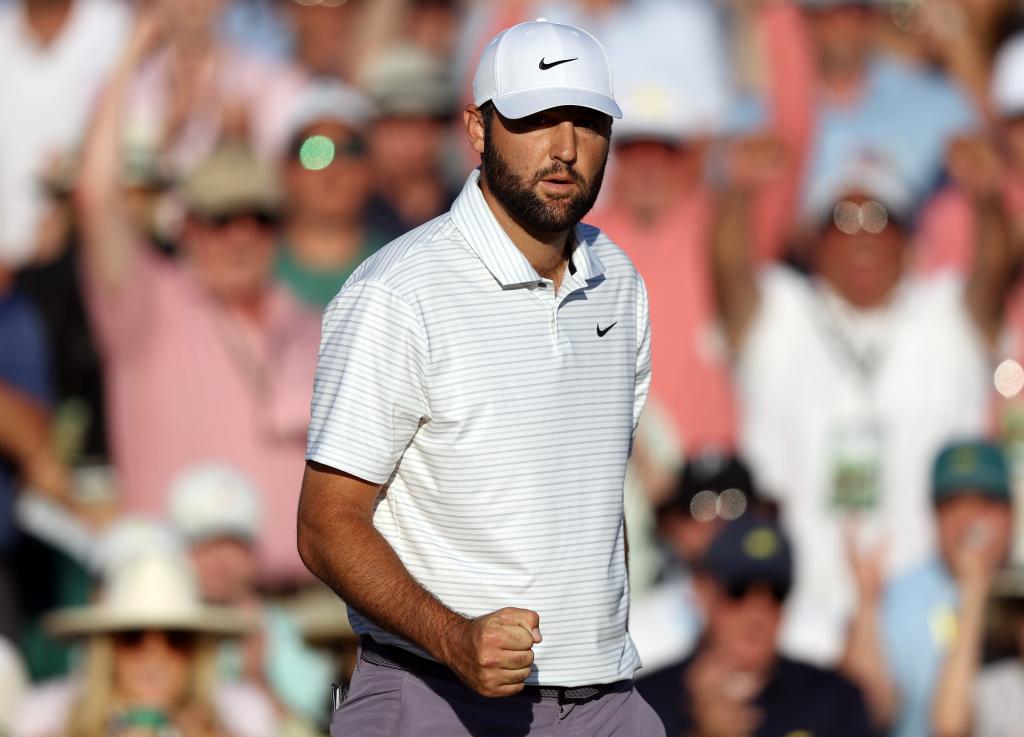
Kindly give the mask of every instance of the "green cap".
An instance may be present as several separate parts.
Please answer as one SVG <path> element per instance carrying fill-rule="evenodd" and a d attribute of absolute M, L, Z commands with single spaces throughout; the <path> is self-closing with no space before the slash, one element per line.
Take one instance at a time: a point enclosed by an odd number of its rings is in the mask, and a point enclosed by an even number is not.
<path fill-rule="evenodd" d="M 1009 503 L 1011 499 L 1011 483 L 1007 461 L 1000 447 L 989 441 L 976 440 L 955 442 L 946 446 L 937 457 L 933 471 L 933 501 L 937 503 L 964 494 L 980 494 L 993 499 Z"/>

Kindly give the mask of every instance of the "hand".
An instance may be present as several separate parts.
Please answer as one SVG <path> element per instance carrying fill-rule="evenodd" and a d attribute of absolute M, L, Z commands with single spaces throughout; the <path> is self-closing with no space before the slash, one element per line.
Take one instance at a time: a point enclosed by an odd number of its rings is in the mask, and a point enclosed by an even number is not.
<path fill-rule="evenodd" d="M 143 2 L 136 13 L 136 20 L 133 32 L 126 47 L 126 55 L 131 59 L 137 62 L 145 59 L 166 43 L 168 36 L 166 13 L 153 2 Z"/>
<path fill-rule="evenodd" d="M 467 686 L 483 696 L 492 697 L 510 696 L 521 691 L 534 661 L 533 645 L 540 642 L 539 616 L 535 611 L 513 608 L 505 608 L 477 618 L 463 621 L 449 644 L 445 662 Z"/>
<path fill-rule="evenodd" d="M 883 541 L 867 547 L 860 543 L 860 526 L 854 522 L 842 526 L 848 564 L 856 584 L 860 605 L 873 605 L 878 603 L 881 598 L 885 583 L 885 562 L 887 555 L 887 544 Z"/>
<path fill-rule="evenodd" d="M 789 151 L 784 143 L 776 137 L 764 134 L 739 139 L 732 143 L 726 157 L 726 166 L 728 178 L 733 186 L 741 189 L 748 188 L 756 189 L 775 182 L 783 175 L 790 161 Z"/>
<path fill-rule="evenodd" d="M 753 734 L 762 719 L 760 712 L 749 704 L 755 695 L 756 684 L 745 676 L 732 670 L 720 659 L 710 654 L 704 654 L 696 660 L 687 675 L 685 686 L 689 691 L 693 708 L 694 734 L 700 737 L 747 737 Z"/>
<path fill-rule="evenodd" d="M 956 138 L 950 145 L 947 157 L 947 166 L 954 181 L 975 200 L 987 200 L 998 196 L 1001 192 L 1004 179 L 1004 169 L 995 146 L 988 138 L 980 136 Z"/>
<path fill-rule="evenodd" d="M 986 598 L 992 578 L 998 563 L 995 531 L 983 520 L 978 520 L 962 535 L 952 553 L 950 563 L 957 581 L 964 590 Z"/>

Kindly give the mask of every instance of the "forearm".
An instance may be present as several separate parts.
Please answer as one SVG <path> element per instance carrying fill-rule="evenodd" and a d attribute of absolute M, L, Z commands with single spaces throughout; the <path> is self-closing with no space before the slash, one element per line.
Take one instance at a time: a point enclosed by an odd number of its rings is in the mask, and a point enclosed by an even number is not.
<path fill-rule="evenodd" d="M 973 688 L 980 661 L 985 604 L 985 593 L 982 587 L 970 584 L 965 590 L 958 619 L 955 643 L 946 658 L 936 690 L 932 714 L 933 732 L 937 737 L 969 737 L 973 706 Z"/>
<path fill-rule="evenodd" d="M 846 649 L 839 669 L 861 689 L 876 727 L 887 727 L 890 723 L 896 707 L 896 696 L 885 659 L 881 638 L 881 625 L 877 605 L 858 607 L 852 622 Z"/>
<path fill-rule="evenodd" d="M 755 272 L 751 251 L 750 224 L 751 194 L 749 190 L 736 188 L 724 192 L 719 199 L 716 221 L 712 231 L 711 258 L 711 268 L 719 314 L 722 320 L 728 341 L 734 350 L 739 350 L 746 331 L 756 313 L 758 302 Z"/>
<path fill-rule="evenodd" d="M 51 436 L 47 412 L 40 406 L 4 384 L 0 383 L 0 428 L 0 455 L 10 460 L 17 468 L 22 469 L 31 464 L 33 458 L 38 454 L 49 450 Z"/>
<path fill-rule="evenodd" d="M 312 519 L 303 514 L 300 502 L 299 551 L 306 566 L 348 604 L 383 628 L 419 646 L 442 662 L 450 662 L 450 635 L 465 618 L 446 607 L 418 583 L 399 558 L 392 547 L 361 512 L 355 511 L 338 515 L 330 520 Z"/>
<path fill-rule="evenodd" d="M 998 338 L 1006 296 L 1012 284 L 1015 258 L 1010 225 L 1003 204 L 997 194 L 986 198 L 977 199 L 974 204 L 977 221 L 975 253 L 967 288 L 967 299 L 969 310 L 979 330 L 994 345 Z"/>

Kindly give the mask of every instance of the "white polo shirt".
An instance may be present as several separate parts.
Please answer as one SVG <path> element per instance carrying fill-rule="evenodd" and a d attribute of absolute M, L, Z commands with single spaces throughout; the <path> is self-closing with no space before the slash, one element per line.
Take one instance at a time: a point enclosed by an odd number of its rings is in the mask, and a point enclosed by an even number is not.
<path fill-rule="evenodd" d="M 551 281 L 541 278 L 499 225 L 482 196 L 474 170 L 451 211 L 397 239 L 359 267 L 325 311 L 306 458 L 384 486 L 373 521 L 415 578 L 447 606 L 471 618 L 508 606 L 537 610 L 544 641 L 536 646 L 530 684 L 577 686 L 631 678 L 640 662 L 626 628 L 629 596 L 624 550 L 623 481 L 634 429 L 650 382 L 648 301 L 643 281 L 626 255 L 595 227 L 577 225 L 570 269 L 556 295 Z M 351 610 L 353 629 L 424 654 Z"/>

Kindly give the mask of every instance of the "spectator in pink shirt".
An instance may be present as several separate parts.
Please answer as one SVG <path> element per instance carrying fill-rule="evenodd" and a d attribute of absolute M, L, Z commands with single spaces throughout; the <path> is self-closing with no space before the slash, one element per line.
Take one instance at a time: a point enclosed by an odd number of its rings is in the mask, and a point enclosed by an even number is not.
<path fill-rule="evenodd" d="M 160 512 L 170 481 L 183 467 L 214 458 L 233 464 L 258 481 L 265 493 L 266 523 L 257 542 L 263 580 L 290 581 L 303 575 L 296 551 L 293 520 L 303 468 L 305 430 L 319 335 L 318 318 L 301 308 L 271 280 L 276 221 L 280 200 L 271 172 L 244 147 L 223 145 L 186 179 L 182 193 L 188 212 L 180 243 L 180 262 L 162 261 L 133 227 L 119 191 L 121 121 L 129 85 L 159 31 L 154 17 L 144 15 L 102 101 L 84 156 L 78 200 L 85 252 L 83 273 L 89 310 L 105 362 L 112 449 L 124 504 L 130 511 Z"/>

